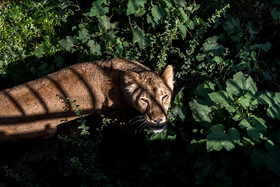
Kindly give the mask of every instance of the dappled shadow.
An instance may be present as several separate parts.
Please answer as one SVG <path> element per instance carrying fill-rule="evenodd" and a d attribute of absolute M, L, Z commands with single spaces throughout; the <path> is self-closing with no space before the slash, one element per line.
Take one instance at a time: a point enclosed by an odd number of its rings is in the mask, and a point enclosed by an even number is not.
<path fill-rule="evenodd" d="M 59 71 L 38 79 L 0 92 L 0 104 L 2 108 L 0 112 L 0 139 L 5 140 L 8 136 L 12 139 L 20 135 L 20 137 L 33 137 L 47 135 L 51 130 L 55 132 L 56 126 L 63 123 L 78 118 L 74 107 L 68 102 L 66 102 L 66 98 L 70 98 L 75 101 L 84 116 L 95 113 L 100 114 L 110 112 L 119 108 L 127 108 L 132 106 L 126 100 L 123 88 L 120 88 L 120 84 L 123 79 L 124 71 L 132 71 L 137 72 L 150 71 L 150 69 L 140 64 L 127 60 L 121 60 L 121 64 L 112 60 L 107 61 L 101 61 L 97 63 L 86 63 L 70 66 Z M 161 104 L 154 98 L 152 93 L 148 93 L 156 104 L 160 107 L 163 113 L 167 116 Z M 101 89 L 109 89 L 108 96 L 104 98 L 105 90 Z M 112 102 L 110 106 L 106 106 L 108 98 Z M 145 91 L 145 87 L 140 87 L 143 85 L 137 85 Z"/>

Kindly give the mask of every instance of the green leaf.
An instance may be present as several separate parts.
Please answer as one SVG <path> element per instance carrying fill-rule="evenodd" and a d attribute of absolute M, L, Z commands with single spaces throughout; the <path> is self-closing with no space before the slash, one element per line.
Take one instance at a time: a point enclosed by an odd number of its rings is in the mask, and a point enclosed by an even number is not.
<path fill-rule="evenodd" d="M 156 5 L 152 5 L 152 10 L 151 10 L 153 18 L 153 20 L 154 20 L 157 25 L 161 19 L 162 21 L 163 19 L 166 15 L 166 13 L 164 9 L 160 6 Z"/>
<path fill-rule="evenodd" d="M 227 85 L 226 90 L 230 95 L 239 95 L 241 94 L 243 89 L 244 89 L 244 85 L 243 85 L 246 79 L 243 73 L 241 72 L 236 73 L 233 77 L 233 79 L 227 79 L 226 84 Z M 250 81 L 248 80 L 247 86 L 249 86 Z"/>
<path fill-rule="evenodd" d="M 277 103 L 279 104 L 275 104 L 274 106 L 268 108 L 267 111 L 268 116 L 272 118 L 272 119 L 276 118 L 280 120 L 280 103 Z"/>
<path fill-rule="evenodd" d="M 203 52 L 213 51 L 214 50 L 218 48 L 219 46 L 218 42 L 217 44 L 218 36 L 213 36 L 209 38 L 208 38 L 205 43 L 204 43 L 202 48 Z"/>
<path fill-rule="evenodd" d="M 133 30 L 133 43 L 138 43 L 139 46 L 142 51 L 146 46 L 146 40 L 144 31 L 142 30 L 138 27 L 137 28 L 134 32 Z"/>
<path fill-rule="evenodd" d="M 254 116 L 252 116 L 252 126 L 258 130 L 258 131 L 262 132 L 267 130 L 267 126 L 265 124 L 265 120 L 264 120 L 261 118 Z"/>
<path fill-rule="evenodd" d="M 227 92 L 223 91 L 217 91 L 219 92 L 215 92 L 208 94 L 212 101 L 216 104 L 218 104 L 224 106 L 228 106 L 229 104 L 229 100 L 230 100 Z"/>
<path fill-rule="evenodd" d="M 137 10 L 134 14 L 135 17 L 139 17 L 145 14 L 146 12 L 144 8 L 141 8 Z"/>
<path fill-rule="evenodd" d="M 139 9 L 145 10 L 143 9 L 146 2 L 146 0 L 129 0 L 127 6 L 127 8 L 126 15 L 130 15 L 136 13 L 136 11 L 139 11 Z M 139 12 L 138 13 L 139 15 Z"/>
<path fill-rule="evenodd" d="M 93 1 L 92 6 L 90 10 L 89 16 L 91 17 L 95 17 L 100 18 L 100 17 L 105 15 L 105 14 L 109 13 L 109 8 L 104 6 L 104 2 L 103 4 L 102 0 L 98 0 L 94 2 Z"/>
<path fill-rule="evenodd" d="M 76 50 L 74 49 L 73 48 L 74 44 L 77 43 L 77 39 L 74 35 L 74 37 L 71 36 L 67 36 L 66 39 L 63 39 L 59 41 L 60 45 L 66 50 L 70 52 L 74 52 Z"/>
<path fill-rule="evenodd" d="M 249 137 L 255 140 L 259 140 L 260 136 L 261 138 L 261 133 L 255 128 L 251 126 L 246 129 L 246 130 Z"/>
<path fill-rule="evenodd" d="M 189 102 L 189 105 L 192 111 L 192 114 L 195 120 L 195 121 L 200 122 L 206 122 L 211 123 L 212 119 L 213 119 L 211 115 L 210 116 L 211 108 L 205 105 L 199 104 L 196 100 L 192 100 L 194 101 Z"/>
<path fill-rule="evenodd" d="M 229 130 L 229 135 L 224 132 L 224 126 L 220 124 L 216 125 L 215 125 L 210 129 L 211 131 L 207 136 L 207 140 L 206 144 L 208 152 L 209 151 L 219 151 L 223 148 L 224 148 L 228 151 L 233 150 L 235 146 L 234 143 L 235 141 L 238 142 L 240 141 L 240 135 L 238 131 L 236 129 L 232 128 Z"/>
<path fill-rule="evenodd" d="M 247 128 L 251 126 L 247 119 L 242 119 L 244 120 L 240 121 L 239 126 L 243 129 Z"/>
<path fill-rule="evenodd" d="M 39 47 L 37 48 L 36 48 L 34 52 L 35 54 L 38 58 L 42 58 L 44 53 L 44 51 L 43 47 Z"/>
<path fill-rule="evenodd" d="M 184 121 L 185 117 L 186 110 L 181 100 L 183 98 L 183 94 L 182 92 L 184 88 L 184 86 L 178 93 L 175 97 L 174 102 L 176 105 L 172 110 L 175 115 L 178 115 L 181 120 Z"/>
<path fill-rule="evenodd" d="M 89 34 L 87 29 L 86 28 L 82 28 L 84 29 L 79 30 L 79 37 L 77 39 L 81 41 L 83 41 L 89 38 Z"/>
<path fill-rule="evenodd" d="M 250 76 L 245 80 L 244 85 L 244 89 L 250 92 L 251 95 L 255 95 L 257 91 L 257 87 L 256 84 Z"/>
<path fill-rule="evenodd" d="M 239 131 L 235 128 L 230 128 L 228 132 L 229 139 L 233 142 L 235 143 L 239 143 L 240 141 L 240 135 Z"/>
<path fill-rule="evenodd" d="M 101 16 L 98 20 L 98 26 L 100 30 L 100 31 L 105 32 L 107 32 L 107 30 L 112 29 L 114 29 L 116 27 L 117 23 L 115 23 L 111 24 L 110 22 L 110 18 L 106 16 Z"/>
<path fill-rule="evenodd" d="M 187 30 L 186 26 L 182 24 L 179 22 L 178 27 L 181 33 L 182 37 L 182 39 L 185 39 L 186 37 L 186 30 Z"/>
<path fill-rule="evenodd" d="M 217 56 L 216 55 L 213 59 L 216 63 L 220 64 L 223 60 L 221 57 Z"/>
<path fill-rule="evenodd" d="M 87 44 L 90 49 L 91 54 L 99 56 L 103 53 L 101 53 L 101 48 L 99 44 L 98 44 L 93 40 L 89 40 Z"/>

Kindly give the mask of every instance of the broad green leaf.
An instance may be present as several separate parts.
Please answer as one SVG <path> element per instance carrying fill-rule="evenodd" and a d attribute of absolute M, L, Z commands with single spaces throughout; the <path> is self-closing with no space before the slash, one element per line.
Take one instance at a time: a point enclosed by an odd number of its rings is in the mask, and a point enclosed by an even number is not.
<path fill-rule="evenodd" d="M 182 39 L 185 39 L 186 37 L 186 30 L 187 30 L 186 26 L 182 24 L 179 22 L 178 27 L 181 33 L 182 37 Z"/>
<path fill-rule="evenodd" d="M 230 113 L 234 113 L 236 111 L 235 107 L 234 107 L 230 105 L 228 105 L 227 107 L 226 105 L 226 110 Z"/>
<path fill-rule="evenodd" d="M 260 95 L 258 99 L 258 103 L 261 104 L 266 105 L 270 107 L 272 107 L 275 103 L 273 99 L 274 94 L 272 92 L 266 91 L 267 92 L 262 92 L 264 93 Z"/>
<path fill-rule="evenodd" d="M 196 60 L 199 61 L 203 61 L 206 56 L 206 54 L 200 53 L 196 56 Z"/>
<path fill-rule="evenodd" d="M 194 101 L 189 102 L 189 105 L 192 111 L 192 114 L 194 118 L 197 122 L 209 122 L 209 124 L 212 120 L 213 119 L 211 115 L 210 116 L 211 108 L 205 105 L 203 105 L 199 104 L 196 100 L 192 100 Z"/>
<path fill-rule="evenodd" d="M 233 77 L 233 79 L 228 79 L 226 82 L 227 88 L 226 86 L 226 91 L 231 95 L 237 95 L 241 94 L 243 89 L 244 89 L 244 83 L 246 79 L 243 73 L 241 72 L 236 73 Z"/>
<path fill-rule="evenodd" d="M 247 128 L 251 126 L 247 119 L 242 119 L 244 120 L 240 121 L 239 126 L 243 129 Z"/>
<path fill-rule="evenodd" d="M 210 129 L 211 131 L 207 136 L 207 140 L 206 144 L 208 152 L 209 151 L 220 151 L 223 147 L 223 142 L 227 140 L 228 138 L 224 131 L 224 126 L 223 126 L 219 124 L 214 126 Z"/>
<path fill-rule="evenodd" d="M 219 92 L 215 92 L 208 94 L 212 101 L 216 104 L 218 104 L 224 106 L 228 106 L 229 104 L 229 100 L 230 100 L 227 92 L 223 91 L 217 91 Z"/>
<path fill-rule="evenodd" d="M 236 81 L 232 79 L 227 79 L 226 82 L 227 88 L 226 86 L 226 91 L 231 95 L 237 95 L 241 94 L 242 90 L 238 85 Z"/>
<path fill-rule="evenodd" d="M 134 14 L 135 17 L 139 17 L 145 14 L 146 12 L 147 11 L 143 8 L 139 8 Z"/>
<path fill-rule="evenodd" d="M 137 12 L 140 8 L 144 10 L 143 8 L 146 2 L 146 0 L 129 0 L 127 5 L 127 9 L 126 14 L 129 15 L 136 13 L 136 10 Z"/>
<path fill-rule="evenodd" d="M 254 116 L 252 116 L 252 126 L 258 130 L 258 131 L 263 132 L 261 131 L 265 131 L 267 130 L 267 126 L 265 124 L 265 120 L 264 120 L 261 118 Z"/>
<path fill-rule="evenodd" d="M 216 55 L 213 59 L 216 63 L 220 64 L 223 60 L 221 57 L 217 56 Z"/>
<path fill-rule="evenodd" d="M 209 151 L 219 151 L 223 148 L 224 148 L 229 151 L 231 150 L 235 147 L 234 143 L 235 141 L 238 142 L 240 141 L 240 135 L 238 131 L 236 129 L 232 128 L 229 130 L 229 134 L 226 134 L 224 130 L 224 126 L 220 124 L 216 125 L 215 125 L 210 129 L 211 131 L 207 136 L 207 140 L 206 144 L 208 152 Z"/>
<path fill-rule="evenodd" d="M 151 13 L 152 11 L 153 20 L 154 20 L 157 25 L 161 19 L 162 20 L 166 15 L 166 12 L 165 11 L 162 7 L 157 5 L 153 5 L 152 8 Z"/>
<path fill-rule="evenodd" d="M 251 93 L 249 94 L 255 95 L 257 91 L 257 87 L 256 84 L 250 76 L 245 80 L 244 85 L 244 89 L 245 89 Z"/>
<path fill-rule="evenodd" d="M 268 116 L 274 119 L 275 118 L 279 119 L 280 121 L 280 103 L 277 103 L 279 104 L 275 104 L 274 106 L 268 108 L 267 111 Z"/>
<path fill-rule="evenodd" d="M 109 8 L 104 6 L 104 2 L 103 4 L 102 0 L 98 0 L 94 2 L 93 1 L 92 6 L 90 10 L 89 16 L 94 17 L 101 18 L 99 17 L 103 16 L 109 12 Z"/>
<path fill-rule="evenodd" d="M 230 128 L 228 132 L 229 139 L 233 142 L 235 143 L 239 143 L 240 141 L 240 135 L 239 131 L 235 128 Z"/>
<path fill-rule="evenodd" d="M 214 50 L 218 48 L 219 46 L 218 42 L 217 44 L 218 36 L 213 36 L 209 38 L 208 38 L 205 43 L 204 43 L 202 48 L 203 52 L 206 52 Z"/>
<path fill-rule="evenodd" d="M 261 133 L 255 128 L 251 126 L 246 129 L 246 130 L 249 137 L 255 140 L 259 140 L 260 136 L 261 138 Z"/>
<path fill-rule="evenodd" d="M 138 43 L 138 44 L 140 48 L 141 49 L 143 50 L 146 46 L 146 40 L 144 31 L 142 30 L 138 27 L 137 28 L 134 32 L 133 30 L 133 43 Z"/>
<path fill-rule="evenodd" d="M 238 100 L 240 104 L 241 104 L 244 109 L 247 109 L 249 107 L 251 98 L 249 97 L 241 96 Z"/>

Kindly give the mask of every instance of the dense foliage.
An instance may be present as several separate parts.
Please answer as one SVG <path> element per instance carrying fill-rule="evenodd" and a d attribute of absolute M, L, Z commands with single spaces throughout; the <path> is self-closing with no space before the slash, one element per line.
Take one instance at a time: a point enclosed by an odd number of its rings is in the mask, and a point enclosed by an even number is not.
<path fill-rule="evenodd" d="M 112 127 L 114 132 L 110 132 L 110 125 L 120 123 L 123 114 L 119 113 L 104 119 L 97 124 L 83 118 L 75 102 L 67 98 L 76 108 L 76 112 L 79 117 L 77 122 L 82 135 L 59 135 L 59 141 L 72 145 L 67 152 L 70 156 L 69 161 L 76 170 L 72 174 L 77 185 L 98 186 L 104 184 L 125 186 L 138 185 L 160 185 L 209 184 L 216 186 L 230 186 L 240 184 L 248 186 L 253 184 L 275 186 L 280 183 L 280 129 L 279 125 L 280 115 L 280 58 L 278 49 L 280 22 L 280 0 L 268 1 L 238 1 L 224 0 L 220 1 L 150 0 L 97 0 L 86 3 L 82 1 L 73 2 L 65 0 L 55 1 L 38 0 L 36 1 L 8 1 L 0 5 L 0 28 L 1 34 L 0 63 L 1 85 L 2 89 L 39 77 L 65 66 L 79 62 L 118 57 L 137 60 L 159 71 L 167 64 L 172 64 L 176 72 L 176 82 L 173 101 L 170 107 L 170 125 L 162 134 L 153 134 L 147 131 L 123 138 L 119 131 Z M 6 166 L 2 168 L 8 179 L 29 186 L 33 182 L 22 179 Z M 132 148 L 128 142 L 133 142 Z M 108 146 L 107 150 L 101 146 Z"/>

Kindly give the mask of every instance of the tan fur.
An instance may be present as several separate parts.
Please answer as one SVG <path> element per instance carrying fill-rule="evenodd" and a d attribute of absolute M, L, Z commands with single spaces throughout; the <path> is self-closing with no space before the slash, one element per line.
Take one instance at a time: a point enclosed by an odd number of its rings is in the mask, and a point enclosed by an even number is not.
<path fill-rule="evenodd" d="M 114 59 L 106 61 L 87 62 L 67 67 L 57 72 L 48 75 L 44 77 L 0 92 L 0 140 L 11 140 L 23 138 L 31 138 L 52 135 L 55 131 L 58 125 L 73 119 L 77 118 L 71 105 L 64 100 L 68 97 L 75 101 L 79 106 L 79 110 L 83 110 L 83 115 L 87 115 L 95 113 L 102 114 L 118 109 L 132 107 L 143 113 L 147 121 L 152 124 L 154 119 L 160 118 L 165 123 L 167 119 L 167 109 L 170 102 L 171 94 L 173 87 L 173 71 L 171 66 L 167 67 L 161 76 L 153 72 L 147 67 L 138 62 L 121 59 Z M 144 98 L 150 103 L 145 103 L 141 102 Z M 169 95 L 163 101 L 162 96 Z"/>

